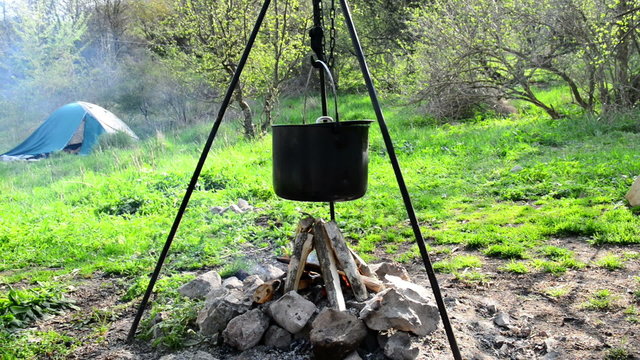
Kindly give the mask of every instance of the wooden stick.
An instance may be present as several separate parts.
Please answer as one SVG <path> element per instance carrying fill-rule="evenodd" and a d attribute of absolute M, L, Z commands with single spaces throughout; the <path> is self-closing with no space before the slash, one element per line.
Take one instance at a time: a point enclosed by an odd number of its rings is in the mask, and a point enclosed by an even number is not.
<path fill-rule="evenodd" d="M 359 273 L 356 264 L 338 227 L 334 221 L 333 221 L 323 224 L 323 232 L 322 236 L 328 239 L 336 259 L 337 259 L 351 285 L 351 288 L 355 296 L 358 301 L 365 301 L 368 297 L 368 293 Z M 315 236 L 319 235 L 316 230 Z"/>
<path fill-rule="evenodd" d="M 376 278 L 366 276 L 362 275 L 361 277 L 366 288 L 370 291 L 377 293 L 385 289 L 384 284 Z M 312 262 L 307 262 L 303 268 L 308 271 L 321 272 L 320 265 Z M 289 257 L 277 257 L 276 260 L 282 263 L 289 264 L 291 260 Z M 338 270 L 338 274 L 345 276 L 347 275 L 342 271 Z"/>
<path fill-rule="evenodd" d="M 313 235 L 308 233 L 302 233 L 297 235 L 294 241 L 294 252 L 290 262 L 288 268 L 284 291 L 286 293 L 292 290 L 297 290 L 300 279 L 304 271 L 307 258 L 313 248 Z"/>
<path fill-rule="evenodd" d="M 325 224 L 320 218 L 314 225 L 314 232 L 313 241 L 320 265 L 328 300 L 331 307 L 340 311 L 346 311 L 346 306 L 340 284 L 340 279 L 338 273 L 336 262 L 330 241 L 324 228 Z"/>
<path fill-rule="evenodd" d="M 255 303 L 260 304 L 270 301 L 273 297 L 276 291 L 281 284 L 281 279 L 276 279 L 259 285 L 254 293 L 252 298 Z"/>
<path fill-rule="evenodd" d="M 313 236 L 309 233 L 312 229 L 314 221 L 313 217 L 306 217 L 299 222 L 297 228 L 293 244 L 294 249 L 292 258 L 289 264 L 284 289 L 285 293 L 294 290 L 298 290 L 298 284 L 303 273 L 307 257 L 313 248 Z"/>
<path fill-rule="evenodd" d="M 361 274 L 368 277 L 377 278 L 377 275 L 373 272 L 365 261 L 354 251 L 350 248 L 349 249 L 349 250 L 354 259 L 355 262 Z"/>

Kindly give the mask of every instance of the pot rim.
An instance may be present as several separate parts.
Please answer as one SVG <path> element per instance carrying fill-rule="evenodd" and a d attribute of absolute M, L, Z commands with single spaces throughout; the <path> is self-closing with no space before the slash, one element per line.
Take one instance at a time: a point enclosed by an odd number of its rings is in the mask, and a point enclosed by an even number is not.
<path fill-rule="evenodd" d="M 344 121 L 336 122 L 320 123 L 298 124 L 272 124 L 271 126 L 272 128 L 276 127 L 280 128 L 287 127 L 324 127 L 347 126 L 368 126 L 375 121 L 373 120 L 355 120 L 351 121 Z"/>

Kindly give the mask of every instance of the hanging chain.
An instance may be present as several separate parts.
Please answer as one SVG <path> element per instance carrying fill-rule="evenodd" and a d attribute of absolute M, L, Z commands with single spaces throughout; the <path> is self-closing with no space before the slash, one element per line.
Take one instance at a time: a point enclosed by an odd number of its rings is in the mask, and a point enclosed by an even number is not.
<path fill-rule="evenodd" d="M 328 62 L 327 60 L 328 65 L 332 71 L 334 70 L 335 60 L 334 53 L 335 55 L 336 35 L 335 21 L 336 15 L 336 11 L 335 0 L 331 0 L 331 5 L 329 15 L 330 20 L 329 39 L 329 49 Z"/>
<path fill-rule="evenodd" d="M 320 17 L 320 26 L 323 30 L 325 29 L 324 12 L 324 1 L 320 1 L 318 2 Z M 326 45 L 325 36 L 322 36 L 322 50 L 326 55 Z M 326 60 L 324 59 L 319 59 L 322 60 Z"/>

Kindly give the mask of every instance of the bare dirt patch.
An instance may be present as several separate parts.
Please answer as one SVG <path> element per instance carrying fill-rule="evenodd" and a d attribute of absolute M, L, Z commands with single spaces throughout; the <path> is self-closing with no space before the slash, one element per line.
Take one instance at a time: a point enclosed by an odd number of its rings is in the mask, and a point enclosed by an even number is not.
<path fill-rule="evenodd" d="M 587 267 L 557 275 L 535 271 L 521 276 L 498 270 L 506 261 L 483 257 L 484 265 L 480 271 L 488 276 L 488 283 L 468 283 L 460 281 L 450 274 L 437 274 L 460 348 L 465 359 L 602 359 L 613 349 L 623 349 L 636 358 L 640 357 L 640 324 L 631 309 L 640 307 L 633 292 L 640 290 L 640 259 L 626 260 L 624 269 L 611 271 L 595 265 L 596 261 L 606 254 L 640 253 L 640 246 L 612 246 L 596 248 L 579 239 L 552 240 L 551 245 L 561 246 L 574 251 L 578 259 L 587 263 Z M 125 341 L 137 305 L 120 303 L 120 299 L 125 290 L 117 278 L 97 277 L 80 281 L 70 295 L 81 309 L 37 323 L 38 330 L 52 330 L 73 337 L 78 345 L 69 359 L 156 359 L 167 353 L 167 349 L 154 349 L 146 342 L 138 340 L 129 345 Z M 310 359 L 311 353 L 308 343 L 294 342 L 288 353 L 259 346 L 243 354 L 224 346 L 217 346 L 205 342 L 195 346 L 221 359 Z M 443 328 L 422 339 L 425 359 L 446 359 L 451 357 Z M 611 294 L 611 306 L 602 310 L 591 310 L 584 306 L 595 292 L 606 288 Z M 415 282 L 428 287 L 428 281 L 422 263 L 415 261 L 406 265 Z M 499 327 L 494 320 L 499 313 L 507 314 L 509 325 Z M 459 249 L 455 253 L 478 255 L 478 252 Z M 383 359 L 378 353 L 368 359 Z M 434 255 L 435 260 L 443 255 Z"/>

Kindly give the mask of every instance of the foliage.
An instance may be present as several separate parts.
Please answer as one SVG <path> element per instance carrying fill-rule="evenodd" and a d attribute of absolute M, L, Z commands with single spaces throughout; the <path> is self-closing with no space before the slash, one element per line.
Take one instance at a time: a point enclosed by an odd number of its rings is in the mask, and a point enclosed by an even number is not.
<path fill-rule="evenodd" d="M 508 263 L 501 267 L 500 266 L 500 270 L 516 274 L 524 274 L 529 273 L 530 270 L 526 264 L 522 262 L 516 262 L 512 260 L 512 261 Z"/>
<path fill-rule="evenodd" d="M 170 349 L 179 349 L 192 343 L 198 336 L 194 329 L 196 328 L 195 323 L 201 303 L 190 299 L 165 298 L 163 302 L 155 306 L 149 317 L 142 323 L 142 331 L 140 337 L 147 340 L 152 340 L 152 346 L 157 347 L 166 347 Z"/>
<path fill-rule="evenodd" d="M 565 287 L 556 287 L 554 288 L 549 288 L 544 290 L 544 294 L 551 297 L 556 298 L 562 297 L 567 295 L 569 293 L 569 289 Z"/>
<path fill-rule="evenodd" d="M 608 350 L 603 360 L 630 360 L 634 359 L 634 357 L 627 349 L 621 348 L 617 348 L 617 347 Z"/>
<path fill-rule="evenodd" d="M 27 330 L 23 332 L 0 332 L 0 357 L 7 360 L 44 358 L 55 360 L 61 360 L 68 359 L 68 356 L 76 346 L 78 340 L 68 336 L 52 331 L 43 331 Z"/>
<path fill-rule="evenodd" d="M 581 304 L 585 309 L 592 310 L 603 311 L 611 309 L 613 305 L 612 302 L 614 298 L 609 290 L 605 289 L 596 291 L 585 303 Z"/>
<path fill-rule="evenodd" d="M 480 267 L 482 264 L 481 260 L 478 257 L 474 256 L 459 255 L 451 258 L 447 261 L 440 261 L 433 264 L 434 271 L 445 273 L 452 273 L 462 269 Z"/>
<path fill-rule="evenodd" d="M 618 270 L 624 268 L 624 263 L 620 257 L 616 255 L 612 254 L 608 254 L 606 255 L 596 262 L 596 264 L 610 271 Z"/>
<path fill-rule="evenodd" d="M 42 287 L 40 287 L 24 290 L 16 290 L 10 287 L 9 290 L 5 296 L 0 297 L 0 329 L 6 329 L 23 328 L 33 321 L 44 317 L 49 314 L 58 314 L 67 309 L 77 309 L 72 300 L 64 298 L 60 292 Z"/>
<path fill-rule="evenodd" d="M 535 88 L 540 83 L 566 86 L 565 96 L 570 97 L 574 105 L 587 112 L 621 107 L 626 108 L 638 101 L 638 93 L 634 84 L 637 80 L 637 70 L 631 65 L 640 55 L 632 45 L 638 35 L 634 30 L 638 21 L 637 2 L 633 0 L 604 3 L 596 1 L 552 0 L 536 1 L 526 0 L 495 2 L 480 0 L 457 1 L 442 0 L 421 8 L 414 18 L 414 29 L 417 39 L 416 52 L 418 68 L 421 75 L 416 78 L 422 97 L 442 111 L 457 111 L 450 114 L 434 114 L 441 116 L 469 116 L 475 106 L 492 98 L 506 97 L 526 101 L 556 119 L 573 110 L 569 108 L 561 109 L 539 97 Z M 446 106 L 438 105 L 437 101 L 444 101 Z"/>

